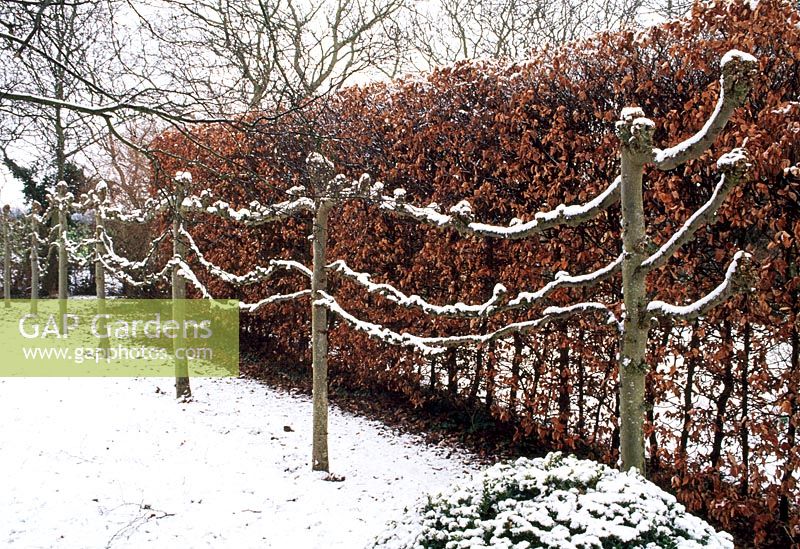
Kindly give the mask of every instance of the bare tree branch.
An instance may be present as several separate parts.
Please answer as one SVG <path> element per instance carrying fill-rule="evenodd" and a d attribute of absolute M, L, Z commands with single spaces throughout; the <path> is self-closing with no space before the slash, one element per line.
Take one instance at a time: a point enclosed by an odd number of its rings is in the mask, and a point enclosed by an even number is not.
<path fill-rule="evenodd" d="M 726 272 L 723 282 L 708 294 L 700 299 L 688 305 L 683 306 L 668 304 L 662 301 L 651 301 L 647 307 L 648 314 L 652 316 L 665 317 L 686 321 L 690 321 L 705 315 L 712 309 L 723 302 L 731 295 L 737 291 L 750 289 L 746 276 L 751 265 L 751 255 L 740 250 L 735 255 Z"/>
<path fill-rule="evenodd" d="M 662 150 L 655 150 L 653 162 L 656 167 L 661 170 L 670 170 L 688 161 L 699 157 L 714 141 L 726 124 L 735 109 L 742 105 L 750 89 L 758 64 L 756 58 L 747 53 L 736 50 L 731 50 L 724 55 L 721 61 L 720 94 L 714 111 L 701 130 L 691 137 L 675 146 Z"/>
<path fill-rule="evenodd" d="M 738 148 L 722 156 L 716 164 L 723 173 L 710 199 L 690 217 L 678 231 L 657 251 L 643 262 L 639 268 L 647 271 L 655 269 L 665 264 L 679 248 L 690 241 L 697 229 L 706 224 L 711 220 L 728 195 L 742 180 L 749 166 L 747 153 L 744 149 Z"/>

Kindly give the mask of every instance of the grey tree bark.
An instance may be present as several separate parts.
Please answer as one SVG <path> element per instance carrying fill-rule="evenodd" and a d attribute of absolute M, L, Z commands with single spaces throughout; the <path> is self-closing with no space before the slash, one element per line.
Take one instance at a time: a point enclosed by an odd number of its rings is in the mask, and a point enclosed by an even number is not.
<path fill-rule="evenodd" d="M 642 177 L 645 164 L 652 156 L 653 123 L 644 118 L 642 110 L 628 110 L 618 125 L 617 130 L 621 140 L 621 192 L 623 259 L 622 271 L 623 283 L 623 299 L 625 307 L 619 369 L 620 381 L 620 452 L 624 470 L 635 468 L 644 473 L 644 449 L 643 430 L 646 367 L 645 358 L 648 329 L 647 300 L 645 282 L 646 272 L 639 268 L 646 257 L 647 249 L 643 204 Z"/>
<path fill-rule="evenodd" d="M 191 389 L 188 370 L 188 362 L 185 356 L 179 359 L 178 350 L 186 347 L 182 329 L 177 329 L 177 336 L 173 341 L 175 372 L 176 399 L 187 399 L 191 397 Z M 176 179 L 175 198 L 175 211 L 173 219 L 173 258 L 182 261 L 185 255 L 185 244 L 181 235 L 182 221 L 182 205 L 185 195 L 185 189 L 181 180 Z M 173 320 L 177 321 L 179 326 L 183 326 L 185 315 L 186 281 L 180 273 L 181 266 L 176 264 L 172 269 L 172 312 Z"/>
<path fill-rule="evenodd" d="M 96 309 L 98 316 L 98 329 L 100 333 L 106 333 L 106 294 L 105 269 L 101 259 L 106 252 L 102 238 L 105 228 L 105 204 L 107 196 L 107 189 L 101 186 L 97 191 L 98 202 L 95 215 L 95 263 Z M 106 349 L 110 344 L 108 338 L 101 338 L 101 345 Z"/>
<path fill-rule="evenodd" d="M 749 166 L 746 151 L 738 149 L 720 157 L 717 165 L 723 175 L 711 199 L 692 216 L 669 240 L 653 253 L 646 232 L 643 204 L 642 179 L 645 164 L 651 163 L 660 170 L 671 170 L 690 160 L 697 158 L 711 146 L 737 107 L 742 105 L 751 86 L 758 61 L 748 54 L 733 49 L 721 59 L 721 90 L 716 109 L 704 127 L 696 135 L 675 147 L 661 151 L 653 148 L 654 123 L 638 108 L 625 108 L 615 128 L 620 139 L 621 173 L 620 197 L 622 212 L 623 261 L 622 266 L 624 313 L 619 365 L 620 387 L 620 454 L 623 470 L 634 468 L 645 474 L 643 425 L 645 414 L 645 379 L 648 369 L 645 359 L 650 320 L 658 315 L 686 321 L 696 319 L 726 299 L 730 293 L 747 286 L 740 281 L 745 275 L 749 258 L 747 254 L 735 258 L 721 288 L 689 306 L 675 307 L 656 301 L 650 302 L 647 295 L 646 278 L 649 272 L 664 265 L 679 248 L 690 240 L 701 225 L 710 222 L 727 195 L 744 177 Z"/>
<path fill-rule="evenodd" d="M 312 396 L 313 402 L 312 471 L 329 471 L 328 437 L 328 320 L 327 307 L 320 301 L 327 290 L 326 254 L 327 250 L 329 213 L 338 199 L 342 198 L 342 189 L 337 186 L 342 182 L 336 181 L 333 163 L 319 154 L 313 153 L 306 160 L 310 185 L 314 193 L 315 213 L 312 230 L 312 245 L 313 259 L 311 289 L 312 311 Z"/>
<path fill-rule="evenodd" d="M 313 418 L 312 469 L 318 471 L 329 471 L 329 463 L 327 437 L 328 433 L 328 329 L 327 308 L 323 305 L 317 304 L 316 301 L 321 298 L 320 291 L 327 291 L 326 253 L 328 233 L 328 221 L 331 205 L 325 198 L 317 198 L 316 211 L 313 225 L 312 316 Z"/>
<path fill-rule="evenodd" d="M 38 302 L 40 286 L 39 277 L 39 221 L 38 217 L 41 213 L 41 206 L 37 201 L 33 201 L 31 205 L 31 249 L 30 253 L 31 271 L 31 294 L 30 311 L 33 315 L 38 313 Z"/>
<path fill-rule="evenodd" d="M 10 229 L 10 207 L 7 203 L 3 208 L 3 231 L 4 253 L 4 284 L 3 288 L 4 298 L 4 308 L 10 308 L 11 306 L 10 296 L 11 284 L 11 262 Z"/>
<path fill-rule="evenodd" d="M 58 292 L 60 324 L 63 334 L 66 330 L 66 322 L 68 291 L 68 261 L 67 238 L 67 184 L 61 180 L 56 186 L 56 190 L 58 202 Z"/>

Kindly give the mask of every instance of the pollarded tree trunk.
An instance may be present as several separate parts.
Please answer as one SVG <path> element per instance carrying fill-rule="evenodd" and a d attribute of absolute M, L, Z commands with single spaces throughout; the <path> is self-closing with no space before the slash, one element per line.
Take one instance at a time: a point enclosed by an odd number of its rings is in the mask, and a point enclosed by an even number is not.
<path fill-rule="evenodd" d="M 316 200 L 316 212 L 313 227 L 312 239 L 313 243 L 312 298 L 312 356 L 313 378 L 312 384 L 313 410 L 312 469 L 318 471 L 329 471 L 329 462 L 327 438 L 328 432 L 328 332 L 327 307 L 316 302 L 322 297 L 319 293 L 327 291 L 326 253 L 328 233 L 328 221 L 331 205 L 325 198 Z"/>
<path fill-rule="evenodd" d="M 643 204 L 642 180 L 644 165 L 651 158 L 653 126 L 652 122 L 644 118 L 644 113 L 638 109 L 626 109 L 618 126 L 618 131 L 621 141 L 621 192 L 623 259 L 622 270 L 625 313 L 620 358 L 620 452 L 624 470 L 635 468 L 644 473 L 645 468 L 643 431 L 646 366 L 645 358 L 648 329 L 647 302 L 645 282 L 646 272 L 640 268 L 648 249 Z"/>

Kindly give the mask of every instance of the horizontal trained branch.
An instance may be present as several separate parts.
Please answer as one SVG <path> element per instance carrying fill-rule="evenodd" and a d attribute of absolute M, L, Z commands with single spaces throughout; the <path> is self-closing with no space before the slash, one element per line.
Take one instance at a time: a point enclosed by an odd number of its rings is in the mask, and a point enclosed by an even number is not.
<path fill-rule="evenodd" d="M 718 167 L 723 173 L 709 200 L 693 214 L 675 234 L 652 255 L 641 264 L 640 268 L 649 271 L 664 265 L 674 254 L 679 248 L 690 241 L 697 230 L 711 220 L 730 192 L 741 182 L 749 167 L 747 151 L 741 148 L 736 148 L 720 157 L 717 163 Z"/>
<path fill-rule="evenodd" d="M 173 261 L 168 261 L 160 271 L 146 275 L 141 278 L 135 278 L 112 260 L 110 256 L 106 254 L 97 258 L 103 266 L 105 270 L 118 279 L 133 287 L 137 287 L 152 286 L 169 278 L 173 265 Z M 119 258 L 124 260 L 126 258 Z"/>
<path fill-rule="evenodd" d="M 249 303 L 239 302 L 239 309 L 245 312 L 252 313 L 266 306 L 273 304 L 290 301 L 311 295 L 311 290 L 307 289 L 288 294 L 277 294 L 260 300 L 254 303 Z M 213 297 L 205 285 L 201 282 L 196 274 L 193 270 L 186 262 L 176 256 L 171 263 L 178 266 L 178 275 L 194 286 L 199 291 L 203 298 L 213 302 L 219 301 Z"/>
<path fill-rule="evenodd" d="M 314 199 L 303 197 L 270 205 L 264 205 L 252 201 L 249 208 L 236 209 L 230 206 L 227 202 L 213 199 L 207 191 L 203 191 L 200 196 L 189 196 L 184 199 L 181 206 L 183 210 L 208 214 L 235 221 L 247 226 L 257 226 L 285 219 L 302 212 L 314 212 Z"/>
<path fill-rule="evenodd" d="M 737 50 L 730 50 L 723 57 L 721 61 L 720 93 L 714 111 L 701 130 L 689 138 L 675 146 L 662 150 L 655 149 L 653 162 L 659 170 L 671 170 L 690 160 L 697 158 L 706 151 L 720 133 L 736 108 L 742 105 L 751 87 L 758 63 L 757 59 L 750 54 Z"/>
<path fill-rule="evenodd" d="M 651 316 L 666 317 L 682 320 L 690 321 L 703 316 L 726 299 L 736 291 L 750 290 L 750 286 L 747 282 L 747 275 L 751 262 L 751 255 L 743 251 L 738 251 L 727 269 L 724 280 L 713 290 L 709 294 L 690 304 L 684 306 L 669 304 L 662 301 L 653 301 L 648 304 L 647 311 Z"/>
<path fill-rule="evenodd" d="M 377 294 L 405 308 L 417 308 L 427 315 L 457 318 L 471 318 L 486 317 L 507 311 L 531 308 L 559 289 L 593 286 L 609 278 L 620 271 L 623 256 L 619 256 L 610 264 L 589 274 L 572 276 L 564 272 L 559 272 L 554 280 L 536 292 L 521 292 L 514 298 L 507 302 L 507 289 L 501 283 L 495 286 L 491 298 L 482 304 L 470 305 L 461 302 L 447 305 L 438 305 L 430 303 L 418 295 L 407 295 L 390 284 L 373 282 L 369 273 L 353 271 L 342 259 L 328 265 L 328 269 L 365 288 L 367 292 Z"/>
<path fill-rule="evenodd" d="M 442 228 L 451 228 L 462 234 L 505 239 L 521 239 L 546 230 L 560 226 L 576 226 L 592 219 L 619 201 L 621 177 L 617 177 L 602 193 L 587 203 L 569 206 L 562 204 L 553 210 L 535 213 L 533 220 L 526 222 L 516 220 L 507 226 L 486 224 L 473 221 L 471 205 L 464 199 L 451 208 L 449 215 L 440 213 L 437 206 L 420 207 L 411 205 L 405 202 L 405 190 L 396 188 L 393 198 L 382 194 L 376 198 L 380 209 L 415 219 L 417 221 Z"/>
<path fill-rule="evenodd" d="M 251 304 L 245 303 L 240 303 L 240 309 L 245 312 L 251 313 L 255 312 L 263 307 L 274 304 L 283 302 L 290 301 L 311 295 L 311 289 L 302 290 L 288 294 L 276 294 Z"/>
<path fill-rule="evenodd" d="M 100 234 L 101 241 L 105 248 L 105 252 L 104 256 L 107 262 L 116 265 L 116 270 L 137 271 L 142 271 L 148 267 L 152 259 L 154 258 L 159 246 L 167 236 L 168 231 L 163 231 L 158 237 L 154 239 L 143 259 L 139 261 L 132 261 L 122 256 L 116 254 L 113 241 L 109 236 L 104 226 L 102 228 Z"/>
<path fill-rule="evenodd" d="M 185 228 L 181 227 L 181 234 L 185 237 L 190 248 L 202 266 L 212 275 L 227 283 L 238 286 L 254 284 L 270 278 L 279 270 L 294 271 L 298 272 L 311 279 L 311 271 L 306 267 L 297 261 L 289 260 L 272 259 L 268 261 L 268 266 L 256 266 L 253 270 L 241 275 L 237 275 L 224 270 L 205 258 L 204 255 L 197 245 L 192 236 Z"/>
<path fill-rule="evenodd" d="M 612 311 L 604 304 L 596 302 L 586 302 L 563 307 L 554 306 L 544 309 L 542 317 L 533 320 L 513 323 L 486 334 L 475 334 L 444 337 L 421 337 L 405 332 L 399 333 L 383 326 L 359 319 L 347 311 L 328 293 L 320 291 L 321 298 L 314 303 L 323 305 L 330 311 L 336 314 L 353 328 L 366 334 L 370 337 L 388 344 L 412 348 L 426 355 L 440 354 L 450 348 L 460 347 L 475 344 L 481 344 L 516 333 L 531 331 L 542 327 L 554 321 L 566 319 L 575 315 L 599 312 L 605 316 L 608 324 L 613 324 L 617 330 L 622 330 L 619 321 Z"/>

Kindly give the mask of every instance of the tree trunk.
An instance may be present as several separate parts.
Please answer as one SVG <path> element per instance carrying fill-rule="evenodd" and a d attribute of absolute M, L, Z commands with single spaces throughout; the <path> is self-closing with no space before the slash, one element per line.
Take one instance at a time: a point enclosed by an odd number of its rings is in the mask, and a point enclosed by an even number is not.
<path fill-rule="evenodd" d="M 619 128 L 622 143 L 621 150 L 621 191 L 623 260 L 622 271 L 625 312 L 620 357 L 620 448 L 623 471 L 636 467 L 643 475 L 645 471 L 643 425 L 645 412 L 645 380 L 647 369 L 645 360 L 648 325 L 645 274 L 640 267 L 645 257 L 647 246 L 642 190 L 642 178 L 644 165 L 652 151 L 652 128 L 634 127 L 635 119 L 619 122 L 623 126 Z"/>
<path fill-rule="evenodd" d="M 97 208 L 95 219 L 96 224 L 95 237 L 95 278 L 96 300 L 97 300 L 96 309 L 98 316 L 98 331 L 102 334 L 106 334 L 106 300 L 105 269 L 103 264 L 100 259 L 106 252 L 102 237 L 104 233 L 104 207 L 101 203 Z M 107 349 L 110 345 L 109 338 L 104 336 L 100 341 L 102 347 Z M 101 193 L 101 202 L 103 201 L 104 193 Z"/>
<path fill-rule="evenodd" d="M 740 493 L 745 497 L 749 491 L 749 479 L 750 465 L 749 458 L 750 456 L 748 418 L 749 410 L 749 361 L 752 350 L 751 339 L 751 334 L 752 328 L 750 322 L 744 323 L 743 348 L 741 363 L 741 375 L 740 379 L 741 387 L 741 413 L 740 436 L 740 442 L 742 453 L 742 478 L 740 488 Z"/>
<path fill-rule="evenodd" d="M 3 205 L 3 232 L 4 254 L 4 275 L 3 288 L 4 304 L 5 308 L 11 308 L 11 257 L 10 232 L 10 205 Z"/>
<path fill-rule="evenodd" d="M 723 358 L 724 366 L 722 377 L 722 389 L 717 400 L 717 412 L 715 416 L 712 449 L 710 457 L 711 467 L 717 469 L 721 458 L 722 446 L 725 434 L 724 427 L 727 405 L 733 390 L 734 381 L 732 368 L 732 364 L 734 345 L 732 334 L 732 328 L 729 321 L 725 321 L 723 325 L 723 345 L 727 347 L 727 352 Z"/>
<path fill-rule="evenodd" d="M 62 112 L 60 108 L 56 106 L 54 118 L 54 130 L 56 139 L 55 148 L 55 166 L 56 170 L 55 179 L 57 185 L 64 180 L 66 173 L 66 136 L 62 120 Z M 45 288 L 49 296 L 59 296 L 60 300 L 59 286 L 60 282 L 58 275 L 59 271 L 59 258 L 47 253 L 48 266 L 44 282 Z M 59 73 L 61 75 L 56 75 L 56 81 L 55 98 L 64 100 L 63 80 L 63 74 Z M 51 223 L 53 227 L 57 226 L 59 222 L 59 217 L 53 214 Z"/>
<path fill-rule="evenodd" d="M 186 280 L 180 274 L 180 266 L 174 265 L 172 271 L 172 310 L 173 320 L 178 322 L 179 326 L 183 326 L 185 318 Z M 176 180 L 175 207 L 175 212 L 173 220 L 173 257 L 180 260 L 185 258 L 185 244 L 181 235 L 182 223 L 181 205 L 185 196 L 185 191 L 182 182 Z M 188 369 L 188 361 L 185 356 L 179 358 L 177 352 L 174 357 L 176 398 L 181 399 L 188 399 L 192 396 Z M 183 337 L 183 329 L 178 329 L 178 335 L 173 341 L 173 349 L 177 351 L 185 346 L 185 341 Z"/>
<path fill-rule="evenodd" d="M 313 373 L 312 388 L 313 410 L 312 461 L 312 471 L 329 471 L 328 438 L 328 345 L 327 307 L 315 304 L 321 297 L 320 292 L 327 291 L 326 255 L 328 232 L 328 221 L 331 205 L 326 199 L 317 199 L 315 216 L 312 235 L 313 249 L 312 302 L 312 363 Z"/>
<path fill-rule="evenodd" d="M 523 347 L 522 338 L 519 333 L 513 333 L 514 355 L 512 359 L 511 376 L 511 382 L 509 402 L 509 410 L 511 418 L 516 420 L 517 416 L 517 406 L 519 386 L 520 367 L 522 359 L 522 351 Z"/>
<path fill-rule="evenodd" d="M 683 422 L 678 451 L 679 458 L 685 463 L 687 455 L 688 443 L 692 421 L 692 410 L 694 377 L 699 360 L 700 349 L 699 342 L 699 322 L 695 321 L 692 330 L 689 346 L 689 357 L 685 362 L 687 366 L 687 375 L 686 384 L 684 388 L 683 403 Z"/>
<path fill-rule="evenodd" d="M 558 415 L 555 427 L 556 435 L 559 440 L 563 440 L 566 436 L 568 432 L 568 428 L 570 412 L 570 388 L 569 384 L 570 372 L 569 362 L 570 358 L 567 339 L 569 334 L 565 326 L 560 343 L 558 364 L 559 372 L 559 381 L 557 402 L 558 408 Z"/>
<path fill-rule="evenodd" d="M 797 442 L 797 424 L 800 419 L 800 405 L 798 401 L 798 390 L 800 386 L 800 340 L 800 334 L 796 320 L 791 332 L 791 355 L 788 382 L 789 418 L 787 433 L 787 449 L 786 456 L 787 462 L 784 467 L 781 489 L 783 493 L 780 497 L 779 504 L 779 517 L 782 522 L 788 522 L 790 514 L 790 507 L 792 500 L 790 496 L 791 489 L 789 488 L 794 472 L 791 456 L 795 449 Z"/>
<path fill-rule="evenodd" d="M 66 201 L 67 187 L 65 182 L 59 182 L 57 186 L 58 201 L 59 200 L 57 217 L 58 221 L 58 238 L 59 242 L 58 249 L 58 293 L 60 324 L 62 334 L 66 333 L 66 324 L 68 289 L 68 251 L 66 246 L 67 240 L 67 208 Z"/>
<path fill-rule="evenodd" d="M 31 296 L 30 311 L 33 315 L 38 313 L 39 283 L 39 225 L 37 216 L 41 213 L 41 208 L 38 202 L 33 201 L 31 208 L 31 249 L 30 253 L 31 271 Z"/>

